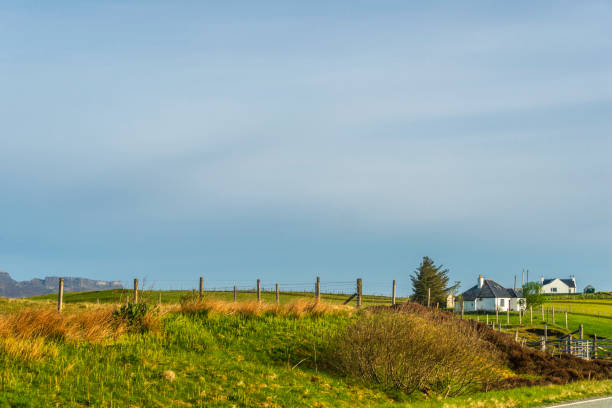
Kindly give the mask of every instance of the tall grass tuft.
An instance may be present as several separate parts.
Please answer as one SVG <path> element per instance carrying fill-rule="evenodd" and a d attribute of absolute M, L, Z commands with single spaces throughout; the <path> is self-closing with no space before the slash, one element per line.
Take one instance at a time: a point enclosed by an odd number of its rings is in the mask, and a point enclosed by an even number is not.
<path fill-rule="evenodd" d="M 13 359 L 30 360 L 41 360 L 47 358 L 54 358 L 58 356 L 59 352 L 58 346 L 51 342 L 47 342 L 41 337 L 31 339 L 23 338 L 19 339 L 14 337 L 7 337 L 5 338 L 0 338 L 0 353 L 4 354 Z"/>
<path fill-rule="evenodd" d="M 114 308 L 106 307 L 89 310 L 84 310 L 71 313 L 60 313 L 52 309 L 26 309 L 18 312 L 0 316 L 0 338 L 31 339 L 42 338 L 63 341 L 79 341 L 100 342 L 104 340 L 116 338 L 131 330 L 130 321 L 119 316 Z M 151 330 L 155 331 L 160 329 L 159 317 L 148 311 L 141 318 L 143 331 Z"/>
<path fill-rule="evenodd" d="M 180 311 L 184 313 L 195 314 L 239 314 L 247 316 L 255 316 L 270 315 L 299 318 L 308 316 L 311 317 L 316 317 L 333 314 L 352 314 L 355 308 L 308 299 L 297 299 L 282 305 L 253 301 L 232 302 L 210 298 L 205 298 L 201 300 L 187 300 L 181 304 Z"/>

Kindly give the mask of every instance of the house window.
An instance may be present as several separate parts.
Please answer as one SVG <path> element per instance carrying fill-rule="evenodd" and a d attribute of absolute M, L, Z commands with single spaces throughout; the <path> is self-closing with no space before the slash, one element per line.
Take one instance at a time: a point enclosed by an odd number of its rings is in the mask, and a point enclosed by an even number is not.
<path fill-rule="evenodd" d="M 553 288 L 555 287 L 551 288 L 551 292 L 556 293 L 557 292 L 557 288 Z"/>
<path fill-rule="evenodd" d="M 504 299 L 500 299 L 500 306 L 503 307 L 504 307 Z"/>

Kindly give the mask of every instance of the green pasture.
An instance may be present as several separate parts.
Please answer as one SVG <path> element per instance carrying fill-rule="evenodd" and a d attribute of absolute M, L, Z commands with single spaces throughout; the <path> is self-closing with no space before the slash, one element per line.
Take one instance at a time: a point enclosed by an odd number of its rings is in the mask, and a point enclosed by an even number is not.
<path fill-rule="evenodd" d="M 574 313 L 597 315 L 612 317 L 612 299 L 565 299 L 565 300 L 553 298 L 551 300 L 547 300 L 545 304 L 546 309 L 554 307 L 556 310 L 567 311 Z"/>
<path fill-rule="evenodd" d="M 565 317 L 564 313 L 556 312 L 553 321 L 552 310 L 545 309 L 544 319 L 542 319 L 541 311 L 534 311 L 532 321 L 528 310 L 520 320 L 518 313 L 514 312 L 509 314 L 509 320 L 507 312 L 500 312 L 497 318 L 495 313 L 465 313 L 464 317 L 470 319 L 478 320 L 485 323 L 488 315 L 489 323 L 495 322 L 496 324 L 501 323 L 502 327 L 502 331 L 507 331 L 514 332 L 517 328 L 523 332 L 531 328 L 543 328 L 545 321 L 549 329 L 565 333 L 571 332 L 577 330 L 582 323 L 585 336 L 590 337 L 595 334 L 599 337 L 604 338 L 612 338 L 612 319 L 605 317 L 600 317 L 580 314 L 568 313 L 568 330 L 565 329 Z"/>
<path fill-rule="evenodd" d="M 100 291 L 67 293 L 64 294 L 64 303 L 111 303 L 115 304 L 124 303 L 133 296 L 133 291 L 126 289 L 117 289 Z M 139 292 L 139 302 L 157 303 L 160 293 L 163 304 L 178 304 L 183 300 L 199 296 L 198 292 L 188 291 L 157 291 L 145 290 Z M 279 298 L 281 304 L 285 304 L 295 299 L 306 298 L 314 299 L 314 292 L 291 292 L 281 291 Z M 362 306 L 383 305 L 391 305 L 391 298 L 384 296 L 362 295 Z M 351 295 L 345 294 L 321 293 L 322 301 L 339 304 L 344 303 Z M 233 300 L 233 291 L 204 291 L 204 297 L 229 301 Z M 242 290 L 237 293 L 237 301 L 253 301 L 257 300 L 256 290 Z M 49 294 L 27 298 L 33 301 L 40 301 L 57 302 L 57 294 Z M 272 291 L 262 291 L 262 301 L 271 303 L 276 301 L 276 293 Z M 396 302 L 403 302 L 408 299 L 397 297 Z M 355 298 L 349 303 L 355 305 Z"/>

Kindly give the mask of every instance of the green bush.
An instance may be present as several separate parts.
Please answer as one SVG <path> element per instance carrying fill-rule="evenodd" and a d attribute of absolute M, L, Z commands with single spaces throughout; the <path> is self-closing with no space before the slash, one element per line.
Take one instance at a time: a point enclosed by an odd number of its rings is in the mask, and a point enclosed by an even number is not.
<path fill-rule="evenodd" d="M 145 303 L 134 304 L 130 303 L 122 306 L 114 312 L 113 316 L 117 321 L 126 325 L 129 331 L 136 332 L 145 332 L 157 327 L 159 324 L 158 319 L 152 316 L 154 312 L 152 307 Z"/>

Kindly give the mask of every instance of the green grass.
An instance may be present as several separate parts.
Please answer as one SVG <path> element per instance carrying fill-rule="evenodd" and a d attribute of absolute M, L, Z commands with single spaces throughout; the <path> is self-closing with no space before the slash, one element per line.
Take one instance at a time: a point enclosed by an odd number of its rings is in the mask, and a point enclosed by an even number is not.
<path fill-rule="evenodd" d="M 16 361 L 5 354 L 0 354 L 0 406 L 101 406 L 116 407 L 139 406 L 244 406 L 315 406 L 319 403 L 335 406 L 352 406 L 356 400 L 369 405 L 391 401 L 382 391 L 347 382 L 342 378 L 318 370 L 316 354 L 325 348 L 327 339 L 347 322 L 348 317 L 340 316 L 294 319 L 267 316 L 256 318 L 237 315 L 209 317 L 193 316 L 172 313 L 165 316 L 163 333 L 158 336 L 151 334 L 129 335 L 112 344 L 61 343 L 53 342 L 58 351 L 57 357 L 33 361 Z M 167 380 L 164 373 L 169 370 L 176 374 L 176 381 Z"/>
<path fill-rule="evenodd" d="M 133 291 L 126 289 L 116 289 L 112 290 L 68 293 L 64 293 L 64 303 L 102 303 L 122 303 L 133 296 Z M 139 299 L 151 303 L 157 303 L 159 294 L 161 294 L 162 304 L 179 304 L 182 299 L 194 297 L 192 291 L 147 291 L 139 291 Z M 280 303 L 284 304 L 299 298 L 314 298 L 314 292 L 284 292 L 280 291 Z M 364 295 L 362 299 L 363 306 L 382 305 L 391 305 L 391 298 L 384 296 Z M 344 303 L 351 295 L 341 294 L 321 293 L 321 299 L 327 302 L 339 304 Z M 228 301 L 233 300 L 233 291 L 206 291 L 204 296 Z M 237 295 L 237 301 L 257 300 L 256 290 L 248 291 L 239 291 Z M 57 302 L 57 294 L 48 294 L 28 298 L 34 301 L 42 301 Z M 261 298 L 267 302 L 275 302 L 276 296 L 275 292 L 264 291 Z M 408 300 L 405 298 L 397 298 L 397 302 L 402 302 Z M 355 304 L 354 298 L 350 303 Z"/>
<path fill-rule="evenodd" d="M 567 310 L 576 313 L 608 317 L 612 317 L 612 300 L 602 299 L 579 299 L 557 300 L 556 298 L 552 298 L 552 300 L 548 300 L 545 304 L 548 309 L 553 307 L 557 310 Z"/>
<path fill-rule="evenodd" d="M 601 396 L 608 396 L 612 394 L 612 380 L 604 381 L 585 381 L 562 385 L 523 387 L 510 390 L 482 393 L 461 397 L 442 400 L 435 400 L 419 402 L 415 402 L 404 404 L 405 407 L 424 408 L 471 408 L 494 407 L 540 407 L 565 401 Z M 389 408 L 398 406 L 398 404 L 384 405 Z"/>
<path fill-rule="evenodd" d="M 0 353 L 0 406 L 35 407 L 59 406 L 66 407 L 98 406 L 103 407 L 217 407 L 313 407 L 318 406 L 341 407 L 365 406 L 400 407 L 536 406 L 545 403 L 612 393 L 612 381 L 604 381 L 572 384 L 559 387 L 536 387 L 476 394 L 461 398 L 441 400 L 427 400 L 421 395 L 388 394 L 372 384 L 362 384 L 337 374 L 328 368 L 325 351 L 330 347 L 330 340 L 356 317 L 345 314 L 316 317 L 293 318 L 265 315 L 258 317 L 210 314 L 190 315 L 174 312 L 163 316 L 162 333 L 130 334 L 111 342 L 100 344 L 46 340 L 46 346 L 56 354 L 36 359 L 25 359 Z M 95 299 L 101 298 L 101 302 L 111 302 L 116 293 L 67 294 L 67 310 L 73 312 L 94 307 Z M 0 308 L 9 314 L 21 307 L 50 307 L 54 297 L 40 297 L 36 300 L 0 301 Z M 167 295 L 178 301 L 185 291 Z M 77 303 L 78 298 L 87 298 L 87 303 Z M 274 294 L 266 294 L 265 299 L 274 299 Z M 223 293 L 216 293 L 209 296 L 229 296 Z M 177 377 L 172 380 L 168 371 L 172 371 Z M 248 299 L 255 299 L 251 294 L 242 294 Z"/>
<path fill-rule="evenodd" d="M 520 325 L 518 313 L 510 313 L 510 323 L 508 326 L 507 314 L 503 312 L 499 314 L 499 321 L 502 325 L 502 331 L 508 331 L 512 332 L 517 328 L 522 330 L 530 328 L 543 328 L 544 321 L 547 323 L 548 328 L 563 332 L 565 333 L 578 330 L 580 324 L 583 324 L 585 336 L 590 337 L 595 334 L 599 337 L 612 338 L 612 319 L 605 317 L 601 317 L 571 313 L 568 313 L 568 330 L 565 330 L 565 318 L 564 313 L 559 312 L 555 314 L 554 325 L 553 323 L 551 310 L 545 310 L 544 320 L 542 321 L 541 311 L 534 311 L 532 325 L 529 311 L 524 315 Z M 465 313 L 465 317 L 471 319 L 479 319 L 483 324 L 486 320 L 486 314 Z M 496 317 L 495 313 L 489 313 L 489 322 L 496 322 Z"/>

